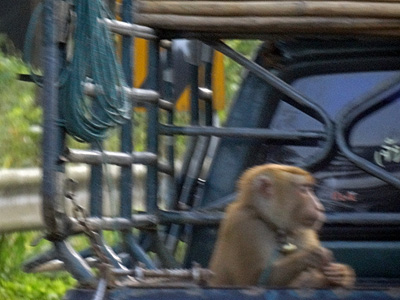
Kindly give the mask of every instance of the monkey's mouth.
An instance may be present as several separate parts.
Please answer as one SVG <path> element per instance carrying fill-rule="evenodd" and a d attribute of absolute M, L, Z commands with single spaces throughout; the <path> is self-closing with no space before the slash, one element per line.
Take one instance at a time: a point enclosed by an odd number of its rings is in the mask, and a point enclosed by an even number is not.
<path fill-rule="evenodd" d="M 320 213 L 316 219 L 315 218 L 311 227 L 316 230 L 320 230 L 325 222 L 326 220 L 326 215 L 322 213 Z"/>
<path fill-rule="evenodd" d="M 311 228 L 315 230 L 319 230 L 323 225 L 326 219 L 326 218 L 325 214 L 321 213 L 317 213 L 319 214 L 315 214 L 312 216 L 310 215 L 309 217 L 304 219 L 302 224 L 303 224 L 304 227 Z"/>

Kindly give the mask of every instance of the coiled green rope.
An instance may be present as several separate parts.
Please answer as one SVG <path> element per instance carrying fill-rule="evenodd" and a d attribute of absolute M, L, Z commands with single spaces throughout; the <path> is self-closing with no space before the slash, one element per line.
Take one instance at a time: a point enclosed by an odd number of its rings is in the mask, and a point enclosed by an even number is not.
<path fill-rule="evenodd" d="M 131 115 L 131 103 L 125 90 L 127 86 L 120 66 L 117 60 L 111 35 L 103 20 L 107 17 L 108 11 L 101 0 L 75 0 L 76 21 L 73 39 L 73 56 L 72 61 L 68 63 L 62 75 L 63 79 L 60 88 L 60 96 L 59 107 L 63 125 L 68 133 L 79 141 L 92 142 L 98 142 L 104 139 L 109 128 L 124 123 Z M 84 85 L 87 81 L 99 87 L 96 97 L 90 98 L 84 94 Z"/>
<path fill-rule="evenodd" d="M 60 72 L 58 85 L 60 90 L 59 97 L 59 103 L 60 125 L 65 127 L 66 131 L 77 140 L 87 142 L 99 142 L 104 139 L 109 128 L 123 123 L 131 117 L 131 103 L 125 90 L 127 86 L 120 66 L 116 57 L 112 37 L 103 20 L 110 15 L 102 0 L 75 0 L 74 4 L 76 16 L 75 32 L 73 38 L 73 57 Z M 30 65 L 34 32 L 38 24 L 39 18 L 42 12 L 42 5 L 39 4 L 32 15 L 25 38 L 24 55 L 24 61 Z M 94 98 L 90 98 L 84 94 L 84 85 L 87 81 L 99 87 L 97 94 Z M 31 79 L 41 87 L 40 76 L 36 75 L 31 69 Z"/>

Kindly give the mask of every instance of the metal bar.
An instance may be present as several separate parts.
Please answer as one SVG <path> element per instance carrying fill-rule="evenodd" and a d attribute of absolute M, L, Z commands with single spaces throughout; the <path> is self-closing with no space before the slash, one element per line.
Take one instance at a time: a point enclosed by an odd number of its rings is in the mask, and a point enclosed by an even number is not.
<path fill-rule="evenodd" d="M 208 149 L 209 143 L 209 137 L 203 137 L 198 137 L 197 141 L 196 148 L 193 154 L 185 179 L 179 199 L 179 202 L 186 204 L 193 205 L 189 201 L 191 196 L 193 195 L 193 191 L 198 179 L 203 165 L 204 159 Z"/>
<path fill-rule="evenodd" d="M 103 152 L 91 150 L 68 149 L 64 156 L 68 161 L 76 163 L 99 164 L 105 163 L 109 164 L 113 164 L 123 166 L 128 166 L 132 164 L 145 164 L 143 165 L 155 164 L 157 160 L 155 155 L 153 153 L 145 152 L 133 152 L 132 154 L 128 153 L 105 151 Z"/>
<path fill-rule="evenodd" d="M 158 232 L 153 232 L 151 233 L 153 242 L 152 244 L 152 248 L 154 252 L 158 255 L 158 257 L 164 268 L 179 268 L 180 264 L 177 262 L 175 258 L 171 253 L 162 240 L 161 240 Z"/>
<path fill-rule="evenodd" d="M 153 278 L 165 278 L 174 279 L 178 281 L 181 280 L 194 280 L 198 281 L 203 282 L 207 279 L 212 275 L 211 271 L 207 269 L 204 269 L 196 266 L 191 269 L 165 269 L 149 270 L 139 267 L 125 271 L 117 270 L 113 270 L 113 274 L 117 276 L 130 275 L 141 280 Z"/>
<path fill-rule="evenodd" d="M 326 159 L 333 150 L 335 136 L 334 135 L 334 126 L 329 117 L 323 109 L 314 103 L 313 103 L 299 93 L 292 87 L 269 71 L 235 51 L 222 42 L 220 41 L 211 41 L 207 40 L 204 42 L 223 54 L 229 57 L 272 86 L 287 96 L 295 102 L 297 108 L 324 124 L 327 133 L 325 137 L 326 139 L 324 145 L 320 151 L 308 160 L 304 161 L 301 167 L 308 169 L 312 169 L 316 167 Z"/>
<path fill-rule="evenodd" d="M 400 226 L 400 213 L 373 213 L 369 212 L 367 213 L 341 213 L 327 214 L 327 218 L 325 222 L 326 224 L 335 225 L 343 225 L 347 224 L 354 225 L 391 225 Z"/>
<path fill-rule="evenodd" d="M 102 164 L 92 164 L 90 168 L 91 168 L 90 183 L 90 215 L 94 217 L 101 217 L 103 209 L 103 175 Z M 102 154 L 100 146 L 96 144 L 92 144 L 92 152 L 97 152 Z"/>
<path fill-rule="evenodd" d="M 202 225 L 206 226 L 213 225 L 218 225 L 222 219 L 225 213 L 216 211 L 212 212 L 203 210 L 194 210 L 192 211 L 158 211 L 157 217 L 159 224 L 167 224 L 171 223 L 187 225 Z"/>
<path fill-rule="evenodd" d="M 156 91 L 131 87 L 131 88 L 124 87 L 124 90 L 127 94 L 130 99 L 132 100 L 134 105 L 140 106 L 144 106 L 148 103 L 157 103 L 159 100 L 159 95 Z M 103 93 L 102 87 L 93 83 L 85 82 L 84 85 L 84 92 L 87 96 L 94 97 L 99 94 Z"/>
<path fill-rule="evenodd" d="M 94 230 L 108 230 L 123 231 L 134 228 L 153 228 L 157 225 L 179 224 L 186 225 L 217 226 L 224 217 L 224 212 L 212 210 L 175 211 L 168 211 L 160 210 L 155 214 L 132 215 L 131 219 L 103 217 L 104 218 L 87 218 L 87 224 Z M 326 224 L 333 225 L 382 225 L 400 226 L 400 214 L 398 213 L 346 213 L 336 213 L 334 214 L 327 214 Z M 78 221 L 71 217 L 71 234 L 75 233 L 79 233 L 84 230 Z"/>
<path fill-rule="evenodd" d="M 93 287 L 96 285 L 96 279 L 89 266 L 84 259 L 83 260 L 68 243 L 64 241 L 55 241 L 54 245 L 58 254 L 58 258 L 63 261 L 66 269 L 68 271 L 78 280 L 80 284 Z"/>
<path fill-rule="evenodd" d="M 159 105 L 149 104 L 146 106 L 148 119 L 147 122 L 147 151 L 155 154 L 158 162 L 158 155 L 159 121 Z M 149 214 L 158 212 L 158 164 L 155 165 L 150 165 L 147 167 L 146 190 L 146 209 Z M 160 71 L 159 40 L 149 42 L 149 58 L 148 77 L 147 79 L 149 88 L 158 92 L 160 89 Z M 154 235 L 150 233 L 145 236 L 151 239 L 152 244 L 155 242 Z M 130 242 L 131 247 L 135 245 Z"/>
<path fill-rule="evenodd" d="M 171 75 L 173 68 L 172 44 L 170 41 L 164 42 L 164 46 L 166 47 L 167 55 L 167 63 L 166 68 L 163 72 L 163 83 L 164 81 L 163 90 L 166 101 L 169 105 L 171 107 L 167 111 L 167 124 L 172 125 L 174 121 L 174 88 L 173 79 Z M 175 205 L 177 191 L 176 187 L 175 174 L 175 136 L 165 136 L 166 144 L 166 150 L 167 162 L 171 169 L 172 173 L 167 179 L 167 183 L 168 189 L 165 201 L 166 209 L 173 209 Z M 166 109 L 161 106 L 161 100 L 160 103 L 160 108 Z"/>
<path fill-rule="evenodd" d="M 120 166 L 128 166 L 132 164 L 154 165 L 158 164 L 159 171 L 170 175 L 173 171 L 170 166 L 170 165 L 163 162 L 159 162 L 157 163 L 157 159 L 154 153 L 146 152 L 135 152 L 131 154 L 118 152 L 105 151 L 101 152 L 97 151 L 74 149 L 68 149 L 66 153 L 63 155 L 62 159 L 75 163 L 84 163 L 93 165 L 100 164 L 112 164 Z"/>
<path fill-rule="evenodd" d="M 90 190 L 90 217 L 101 218 L 103 213 L 103 165 L 101 164 L 91 164 Z M 119 268 L 124 268 L 120 263 L 118 258 L 112 250 L 104 244 L 104 241 L 101 232 L 98 233 L 94 233 L 99 235 L 97 242 L 101 252 L 107 257 L 109 261 L 114 267 Z M 92 143 L 92 149 L 99 152 L 102 147 L 101 143 Z M 103 154 L 102 152 L 99 153 Z"/>
<path fill-rule="evenodd" d="M 199 87 L 198 92 L 199 97 L 201 100 L 208 101 L 212 101 L 212 94 L 213 94 L 212 90 L 208 89 L 211 87 Z M 208 85 L 207 82 L 206 84 Z M 208 72 L 207 70 L 206 72 Z"/>
<path fill-rule="evenodd" d="M 196 147 L 189 164 L 179 197 L 179 203 L 186 205 L 190 207 L 193 206 L 193 199 L 195 188 L 198 182 L 199 177 L 203 166 L 204 160 L 208 150 L 210 139 L 211 138 L 202 136 L 197 138 Z M 184 226 L 173 224 L 170 229 L 166 241 L 167 246 L 171 251 L 175 251 L 181 234 Z"/>
<path fill-rule="evenodd" d="M 56 203 L 58 194 L 57 185 L 57 167 L 59 152 L 57 141 L 59 141 L 60 129 L 56 122 L 58 114 L 57 102 L 58 96 L 58 91 L 57 84 L 59 76 L 59 59 L 57 47 L 54 40 L 55 32 L 54 8 L 55 4 L 55 0 L 46 0 L 44 3 L 43 14 L 44 18 L 43 25 L 44 38 L 43 47 L 43 63 L 44 67 L 43 88 L 42 96 L 43 98 L 43 138 L 42 142 L 43 174 L 42 192 L 43 202 L 43 213 L 44 221 L 50 234 L 58 235 L 60 229 L 56 214 Z"/>
<path fill-rule="evenodd" d="M 189 69 L 190 67 L 191 81 L 190 80 L 191 87 L 190 105 L 191 119 L 191 125 L 199 125 L 199 56 L 200 46 L 198 41 L 192 40 L 194 41 L 190 41 L 190 47 L 191 54 L 190 52 L 191 59 Z"/>
<path fill-rule="evenodd" d="M 160 99 L 159 102 L 159 106 L 160 108 L 165 110 L 169 112 L 172 112 L 174 109 L 174 103 L 171 102 L 171 101 Z M 170 123 L 169 121 L 168 123 Z"/>
<path fill-rule="evenodd" d="M 50 249 L 35 256 L 27 261 L 24 262 L 22 267 L 24 272 L 31 273 L 35 272 L 35 269 L 39 266 L 44 264 L 50 261 L 57 259 L 58 257 L 56 250 L 55 251 L 54 247 Z"/>
<path fill-rule="evenodd" d="M 194 205 L 189 202 L 194 190 L 194 188 L 200 175 L 203 166 L 204 160 L 208 150 L 210 139 L 207 135 L 207 137 L 197 137 L 196 147 L 191 158 L 189 166 L 179 199 L 180 202 L 185 204 Z M 193 97 L 192 101 L 196 104 L 197 113 L 196 117 L 199 118 L 200 109 L 199 104 L 200 91 L 202 91 L 202 96 L 209 99 L 206 102 L 206 112 L 205 121 L 206 125 L 210 125 L 210 116 L 207 116 L 207 113 L 210 113 L 209 107 L 210 109 L 212 93 L 209 89 L 211 86 L 211 68 L 206 68 L 206 71 L 204 75 L 204 81 L 207 87 L 205 88 L 198 87 L 199 77 L 198 70 L 198 66 L 201 54 L 200 49 L 203 50 L 203 44 L 193 43 L 193 56 L 192 65 L 197 66 L 196 71 L 194 68 L 192 76 L 194 77 L 191 88 L 197 91 L 196 98 Z M 194 121 L 192 125 L 198 125 Z M 208 46 L 206 50 L 210 49 Z M 199 123 L 200 119 L 196 121 Z M 207 52 L 205 53 L 209 54 L 211 53 Z M 206 59 L 210 57 L 206 57 Z"/>
<path fill-rule="evenodd" d="M 118 34 L 147 39 L 149 40 L 153 40 L 158 38 L 156 34 L 155 30 L 149 27 L 133 24 L 126 22 L 108 19 L 104 19 L 105 24 L 106 24 L 111 31 Z"/>
<path fill-rule="evenodd" d="M 134 258 L 138 260 L 138 261 L 143 263 L 147 268 L 152 269 L 156 269 L 155 265 L 151 259 L 138 244 L 136 240 L 132 234 L 130 233 L 124 233 L 123 235 L 127 250 L 133 259 Z"/>
<path fill-rule="evenodd" d="M 128 219 L 131 217 L 132 203 L 133 180 L 132 171 L 132 165 L 128 165 L 126 166 L 122 166 L 121 170 L 120 187 L 120 216 Z M 133 74 L 132 70 L 133 58 L 133 45 L 134 41 L 131 36 L 123 36 L 122 41 L 122 66 L 126 81 L 130 87 L 133 81 Z M 130 155 L 133 153 L 133 146 L 132 135 L 133 125 L 132 120 L 128 120 L 121 128 L 121 152 Z M 132 0 L 124 0 L 122 3 L 122 21 L 132 23 L 132 13 L 128 13 L 132 10 Z M 157 98 L 158 100 L 158 93 Z"/>
<path fill-rule="evenodd" d="M 155 155 L 157 159 L 158 151 L 159 120 L 158 115 L 158 105 L 147 105 L 148 118 L 147 145 L 147 150 Z M 155 165 L 149 165 L 147 171 L 147 177 L 146 190 L 147 200 L 146 205 L 148 213 L 155 213 L 158 209 L 157 201 L 158 199 L 158 167 L 156 163 Z M 156 91 L 159 91 L 159 41 L 153 41 L 149 43 L 149 58 L 150 58 L 148 74 L 148 80 L 149 88 Z"/>
<path fill-rule="evenodd" d="M 108 230 L 125 231 L 134 228 L 154 228 L 155 225 L 167 225 L 172 223 L 186 225 L 202 225 L 206 226 L 213 225 L 218 225 L 224 215 L 223 212 L 217 211 L 196 210 L 194 211 L 166 211 L 160 210 L 155 214 L 140 214 L 142 215 L 133 214 L 130 219 L 117 217 L 113 218 L 108 217 L 96 218 L 90 217 L 86 219 L 88 226 L 93 230 Z M 71 218 L 71 233 L 78 233 L 83 231 L 84 229 L 76 219 Z"/>
<path fill-rule="evenodd" d="M 192 157 L 182 189 L 179 200 L 181 203 L 188 204 L 192 207 L 193 203 L 189 203 L 191 195 L 193 196 L 194 189 L 196 185 L 202 169 L 203 165 L 209 146 L 210 140 L 209 136 L 203 137 L 198 137 L 195 150 Z M 213 114 L 210 110 L 212 103 L 212 93 L 209 89 L 211 86 L 211 70 L 210 63 L 206 63 L 208 66 L 204 75 L 204 81 L 207 87 L 208 88 L 198 88 L 197 97 L 200 97 L 200 91 L 202 91 L 204 97 L 209 98 L 206 102 L 205 121 L 206 125 L 212 126 L 212 115 L 210 119 L 210 113 Z M 197 75 L 197 83 L 198 81 L 198 67 L 195 76 Z M 194 84 L 192 88 L 196 88 Z M 196 54 L 200 55 L 200 52 Z M 199 107 L 196 108 L 199 110 Z M 198 98 L 197 103 L 198 105 Z"/>
<path fill-rule="evenodd" d="M 152 215 L 146 214 L 139 215 L 133 214 L 129 219 L 120 217 L 104 217 L 100 218 L 90 217 L 85 220 L 92 230 L 107 230 L 124 231 L 129 230 L 133 228 L 142 228 L 151 227 L 155 225 L 158 221 L 156 217 Z M 75 233 L 82 232 L 84 229 L 77 219 L 71 218 L 71 222 L 72 226 L 71 229 L 71 233 Z"/>
<path fill-rule="evenodd" d="M 206 101 L 205 106 L 205 125 L 208 126 L 212 126 L 213 124 L 213 93 L 211 89 L 212 87 L 212 67 L 213 69 L 212 58 L 211 60 L 206 62 L 205 65 L 205 88 L 200 88 L 199 91 L 199 97 L 204 100 Z"/>
<path fill-rule="evenodd" d="M 83 163 L 95 165 L 98 164 L 112 164 L 120 166 L 128 166 L 132 164 L 155 165 L 157 164 L 160 171 L 167 174 L 171 174 L 173 171 L 169 165 L 163 162 L 157 162 L 156 154 L 148 152 L 134 152 L 131 154 L 118 152 L 104 151 L 103 152 L 90 150 L 68 149 L 63 156 L 62 159 L 70 162 L 77 163 Z"/>
<path fill-rule="evenodd" d="M 56 31 L 55 24 L 54 13 L 56 6 L 60 1 L 50 0 L 44 1 L 44 19 L 43 24 L 44 40 L 43 63 L 44 67 L 43 88 L 43 109 L 44 113 L 43 128 L 43 142 L 42 146 L 43 154 L 43 182 L 42 186 L 43 204 L 43 216 L 47 227 L 48 237 L 54 240 L 54 244 L 58 257 L 65 262 L 70 273 L 84 285 L 95 285 L 95 278 L 90 269 L 87 265 L 71 247 L 65 242 L 61 240 L 64 236 L 68 224 L 68 220 L 64 214 L 64 207 L 61 199 L 65 199 L 62 191 L 64 180 L 63 165 L 60 163 L 59 156 L 61 152 L 60 148 L 64 143 L 61 129 L 56 123 L 58 119 L 58 87 L 60 60 L 56 42 L 54 40 Z"/>
<path fill-rule="evenodd" d="M 132 167 L 130 163 L 121 169 L 121 182 L 120 180 L 121 194 L 120 215 L 126 223 L 130 223 L 132 219 L 131 213 L 132 209 L 132 196 L 133 184 Z M 122 230 L 122 236 L 125 248 L 132 258 L 143 263 L 150 269 L 154 269 L 156 267 L 143 249 L 137 242 L 129 227 Z M 127 156 L 131 156 L 133 161 L 135 161 L 135 156 L 145 158 L 150 163 L 157 163 L 157 157 L 151 153 L 133 153 L 133 142 L 132 137 L 133 123 L 131 121 L 122 127 L 121 136 L 121 149 Z M 132 72 L 134 41 L 131 35 L 123 37 L 123 50 L 122 54 L 123 68 L 126 78 L 130 85 L 133 81 L 133 72 Z M 157 92 L 150 90 L 137 89 L 131 88 L 128 93 L 131 98 L 136 100 L 136 106 L 145 105 L 147 103 L 157 103 L 159 96 Z M 131 9 L 132 10 L 132 0 L 124 0 L 122 4 L 122 20 L 133 24 Z M 149 30 L 150 36 L 146 34 L 142 37 L 147 38 L 152 35 L 152 30 Z M 129 24 L 130 29 L 138 26 Z M 134 216 L 135 220 L 141 217 Z M 122 23 L 123 27 L 128 23 Z M 149 29 L 142 28 L 144 31 Z"/>
<path fill-rule="evenodd" d="M 138 105 L 141 104 L 141 105 L 145 105 L 144 101 L 145 102 L 157 102 L 159 99 L 159 94 L 155 91 L 142 89 L 136 88 L 132 88 L 128 90 L 128 94 L 131 98 L 132 99 L 136 100 Z"/>
<path fill-rule="evenodd" d="M 387 105 L 389 104 L 394 100 L 398 99 L 400 92 L 399 85 L 400 77 L 396 76 L 395 78 L 387 82 L 382 86 L 365 97 L 360 99 L 348 107 L 346 109 L 338 119 L 337 125 L 336 140 L 340 149 L 346 157 L 348 159 L 361 169 L 370 174 L 386 182 L 399 189 L 400 189 L 400 180 L 391 174 L 391 173 L 363 158 L 351 151 L 348 144 L 348 136 L 350 131 L 357 119 L 369 110 L 372 112 L 376 111 L 376 106 Z"/>
<path fill-rule="evenodd" d="M 234 138 L 249 139 L 257 138 L 262 139 L 269 139 L 279 141 L 285 141 L 300 142 L 307 139 L 307 145 L 314 146 L 318 141 L 322 140 L 327 136 L 321 132 L 310 133 L 306 132 L 293 132 L 274 130 L 263 128 L 238 128 L 230 127 L 222 128 L 207 126 L 192 126 L 184 127 L 165 125 L 160 125 L 160 133 L 168 135 L 176 135 L 205 136 L 228 137 Z"/>

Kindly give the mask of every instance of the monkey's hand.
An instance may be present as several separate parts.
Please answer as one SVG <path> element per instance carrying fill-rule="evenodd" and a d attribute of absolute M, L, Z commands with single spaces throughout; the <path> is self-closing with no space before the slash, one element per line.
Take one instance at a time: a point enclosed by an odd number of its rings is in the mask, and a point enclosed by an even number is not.
<path fill-rule="evenodd" d="M 327 279 L 331 284 L 347 288 L 350 288 L 354 286 L 355 282 L 355 274 L 354 270 L 350 267 L 344 264 L 334 263 L 328 263 L 322 270 Z"/>
<path fill-rule="evenodd" d="M 326 266 L 330 265 L 333 259 L 333 255 L 331 251 L 325 248 L 321 247 L 314 247 L 306 251 L 309 253 L 305 256 L 307 267 L 312 268 L 319 269 L 321 270 Z"/>

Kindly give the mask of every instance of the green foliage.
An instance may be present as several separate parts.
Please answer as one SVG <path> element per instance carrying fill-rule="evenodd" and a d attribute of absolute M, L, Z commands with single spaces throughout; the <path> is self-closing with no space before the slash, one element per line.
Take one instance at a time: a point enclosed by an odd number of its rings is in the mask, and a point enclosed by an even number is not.
<path fill-rule="evenodd" d="M 225 74 L 226 100 L 226 104 L 227 108 L 223 111 L 219 112 L 219 116 L 222 122 L 226 119 L 226 115 L 229 110 L 229 107 L 235 95 L 239 88 L 242 81 L 242 75 L 244 68 L 240 65 L 234 61 L 226 57 L 225 57 L 224 62 Z M 253 57 L 258 47 L 261 43 L 259 40 L 230 40 L 225 43 L 249 59 Z"/>
<path fill-rule="evenodd" d="M 41 110 L 35 103 L 35 85 L 17 80 L 18 74 L 29 72 L 20 57 L 7 55 L 1 50 L 3 45 L 7 43 L 4 37 L 0 35 L 0 128 L 3 128 L 0 132 L 0 167 L 4 168 L 17 167 L 29 167 L 38 165 L 39 161 L 40 138 L 40 134 Z"/>
<path fill-rule="evenodd" d="M 25 274 L 19 277 L 19 273 L 13 273 L 14 276 L 8 281 L 4 281 L 0 278 L 0 299 L 21 300 L 35 300 L 39 299 L 44 300 L 55 300 L 62 299 L 68 289 L 64 278 L 59 276 L 52 278 L 36 274 Z"/>
<path fill-rule="evenodd" d="M 0 34 L 0 129 L 0 168 L 21 167 L 30 167 L 40 165 L 40 128 L 42 111 L 35 101 L 35 95 L 36 89 L 33 83 L 18 81 L 18 74 L 28 74 L 28 69 L 22 60 L 19 54 L 15 52 L 12 45 L 4 36 Z M 0 299 L 15 300 L 20 299 L 27 300 L 42 299 L 47 300 L 61 299 L 65 293 L 75 282 L 69 274 L 64 273 L 56 274 L 27 274 L 22 271 L 21 265 L 24 260 L 49 246 L 49 243 L 35 248 L 28 245 L 36 233 L 15 233 L 0 235 Z"/>
<path fill-rule="evenodd" d="M 61 299 L 67 290 L 73 286 L 75 282 L 70 275 L 64 272 L 55 274 L 27 274 L 22 271 L 21 266 L 24 260 L 31 256 L 43 251 L 49 247 L 49 242 L 43 241 L 35 248 L 31 247 L 29 243 L 37 233 L 31 232 L 29 233 L 17 233 L 0 235 L 0 299 L 15 300 L 19 299 L 26 300 L 35 300 L 39 299 L 46 300 L 50 300 Z"/>

